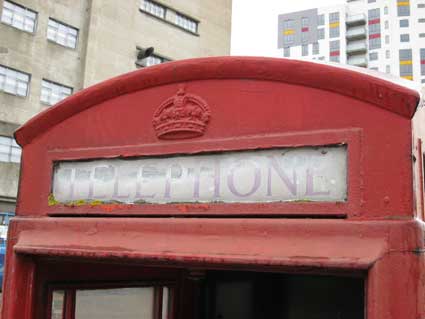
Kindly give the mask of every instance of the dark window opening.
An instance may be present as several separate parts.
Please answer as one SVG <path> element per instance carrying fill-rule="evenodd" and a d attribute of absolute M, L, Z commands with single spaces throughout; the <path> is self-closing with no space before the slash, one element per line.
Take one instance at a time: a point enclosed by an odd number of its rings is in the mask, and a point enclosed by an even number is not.
<path fill-rule="evenodd" d="M 262 319 L 266 318 L 283 319 L 328 319 L 332 318 L 357 319 L 364 319 L 364 281 L 360 278 L 322 276 L 288 275 L 268 273 L 217 272 L 207 272 L 201 295 L 203 300 L 199 318 L 206 319 Z"/>
<path fill-rule="evenodd" d="M 176 282 L 148 282 L 140 283 L 134 282 L 115 284 L 87 282 L 61 286 L 56 285 L 49 289 L 48 312 L 47 319 L 131 319 L 135 318 L 146 319 L 183 319 L 187 318 L 206 319 L 263 319 L 267 318 L 282 319 L 364 319 L 365 307 L 364 279 L 360 277 L 305 275 L 296 275 L 272 273 L 226 271 L 182 271 L 182 280 L 176 278 Z"/>

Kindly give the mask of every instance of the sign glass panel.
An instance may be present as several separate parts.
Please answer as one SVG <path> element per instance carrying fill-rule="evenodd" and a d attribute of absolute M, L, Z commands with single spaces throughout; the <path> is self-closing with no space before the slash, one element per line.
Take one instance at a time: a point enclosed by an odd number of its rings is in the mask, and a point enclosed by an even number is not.
<path fill-rule="evenodd" d="M 65 161 L 56 163 L 54 172 L 53 191 L 54 200 L 61 203 L 68 203 L 77 201 L 98 202 L 117 202 L 130 204 L 155 203 L 163 204 L 170 203 L 210 203 L 214 202 L 237 203 L 254 203 L 296 201 L 345 201 L 347 196 L 347 147 L 343 145 L 335 146 L 284 148 L 276 149 L 218 153 L 214 154 L 174 156 L 170 157 L 143 157 L 131 159 L 101 159 L 86 161 Z"/>

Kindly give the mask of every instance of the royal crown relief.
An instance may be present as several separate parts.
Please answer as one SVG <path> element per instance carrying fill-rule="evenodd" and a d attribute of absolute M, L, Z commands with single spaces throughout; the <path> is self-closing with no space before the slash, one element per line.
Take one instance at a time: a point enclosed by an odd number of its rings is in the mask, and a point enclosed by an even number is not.
<path fill-rule="evenodd" d="M 198 137 L 203 135 L 210 120 L 211 114 L 210 110 L 207 104 L 203 99 L 196 95 L 187 93 L 184 87 L 180 87 L 177 93 L 163 102 L 158 108 L 154 114 L 153 121 L 153 126 L 157 137 L 161 139 L 181 139 Z"/>

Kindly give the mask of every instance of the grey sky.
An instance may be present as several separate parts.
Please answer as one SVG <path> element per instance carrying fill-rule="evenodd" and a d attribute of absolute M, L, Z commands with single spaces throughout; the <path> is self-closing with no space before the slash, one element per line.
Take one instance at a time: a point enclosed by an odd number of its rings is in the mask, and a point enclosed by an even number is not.
<path fill-rule="evenodd" d="M 318 7 L 344 3 L 346 0 L 318 0 L 314 1 L 310 0 L 264 0 L 260 1 L 256 0 L 233 0 L 232 15 L 232 28 L 231 55 L 280 56 L 280 54 L 277 48 L 277 18 L 278 14 Z"/>

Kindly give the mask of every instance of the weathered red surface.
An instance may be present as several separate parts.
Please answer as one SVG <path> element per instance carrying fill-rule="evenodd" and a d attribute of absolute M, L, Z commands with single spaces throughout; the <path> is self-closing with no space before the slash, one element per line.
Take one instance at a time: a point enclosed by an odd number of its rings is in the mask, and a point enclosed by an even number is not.
<path fill-rule="evenodd" d="M 103 83 L 77 94 L 30 121 L 15 133 L 20 144 L 25 145 L 23 153 L 20 194 L 17 212 L 19 216 L 64 215 L 74 214 L 85 215 L 115 214 L 120 215 L 248 215 L 266 214 L 275 215 L 319 215 L 348 216 L 358 218 L 385 218 L 389 216 L 412 216 L 412 169 L 405 163 L 411 159 L 411 128 L 410 117 L 414 112 L 418 97 L 416 92 L 370 76 L 338 68 L 312 63 L 280 59 L 236 58 L 197 59 L 167 64 L 131 73 Z M 199 207 L 195 205 L 123 205 L 65 207 L 58 205 L 48 207 L 54 161 L 69 159 L 196 153 L 293 146 L 334 144 L 349 143 L 349 192 L 347 203 L 305 203 L 301 205 L 292 203 L 213 205 Z M 183 85 L 188 94 L 194 94 L 207 103 L 211 113 L 208 125 L 202 137 L 173 140 L 158 139 L 152 123 L 155 113 L 165 100 L 176 95 Z"/>
<path fill-rule="evenodd" d="M 79 92 L 45 112 L 41 113 L 16 132 L 16 138 L 21 145 L 27 144 L 40 134 L 64 120 L 88 108 L 119 96 L 150 88 L 174 83 L 204 80 L 223 80 L 232 79 L 257 80 L 277 82 L 309 87 L 337 93 L 367 102 L 410 118 L 412 117 L 419 101 L 419 94 L 411 90 L 375 77 L 343 69 L 320 64 L 294 60 L 250 57 L 221 57 L 213 59 L 205 58 L 187 60 L 158 65 L 151 68 L 137 71 L 117 77 Z"/>
<path fill-rule="evenodd" d="M 7 257 L 3 319 L 44 318 L 41 306 L 47 297 L 47 285 L 53 281 L 103 280 L 110 277 L 119 280 L 135 280 L 138 274 L 167 276 L 188 268 L 235 269 L 340 274 L 362 276 L 366 281 L 366 313 L 368 319 L 418 319 L 424 316 L 424 262 L 423 258 L 424 224 L 416 216 L 413 186 L 411 118 L 417 106 L 418 94 L 412 90 L 366 75 L 319 64 L 281 59 L 237 58 L 208 58 L 169 63 L 124 75 L 78 93 L 30 121 L 15 134 L 23 149 L 23 155 L 17 214 L 10 226 Z M 80 206 L 48 205 L 54 161 L 58 160 L 183 154 L 280 147 L 341 144 L 348 144 L 348 199 L 341 203 L 289 203 L 128 205 L 118 204 L 84 205 Z M 166 140 L 158 139 L 153 122 L 155 112 L 162 103 L 177 93 L 182 86 L 207 104 L 210 116 L 206 127 L 197 138 Z"/>

